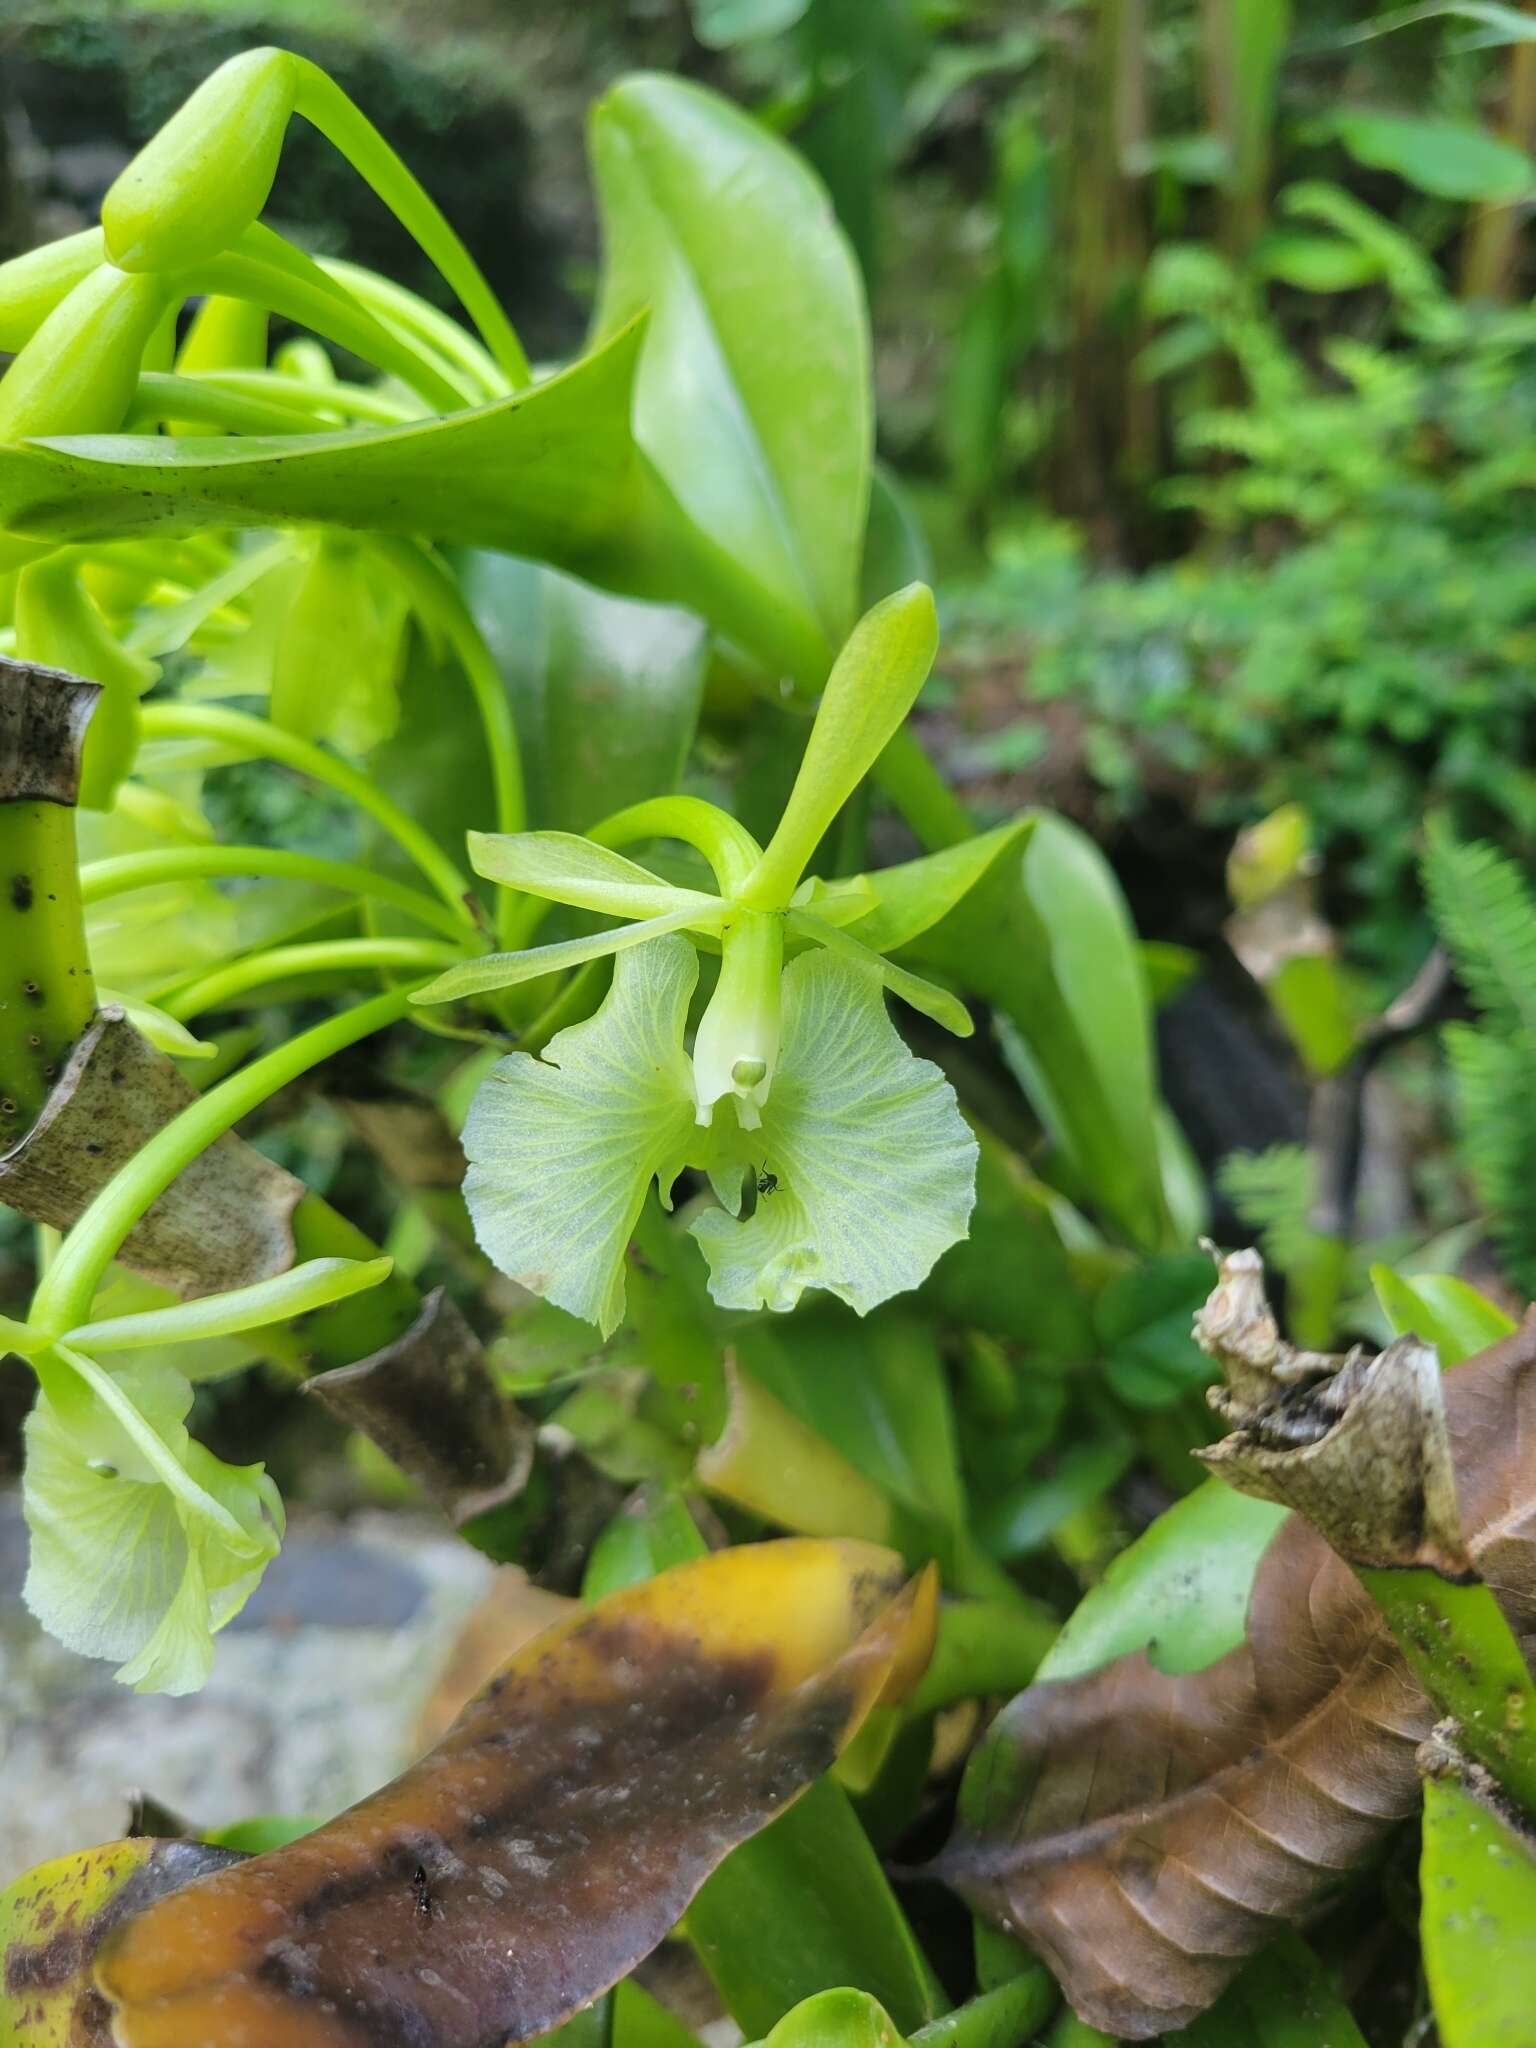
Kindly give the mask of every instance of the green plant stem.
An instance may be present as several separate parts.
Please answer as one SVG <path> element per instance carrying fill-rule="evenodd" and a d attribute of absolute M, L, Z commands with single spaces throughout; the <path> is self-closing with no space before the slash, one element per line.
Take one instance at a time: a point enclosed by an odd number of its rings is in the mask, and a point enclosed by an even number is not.
<path fill-rule="evenodd" d="M 296 976 L 393 968 L 407 971 L 448 966 L 463 958 L 463 947 L 438 941 L 385 938 L 334 939 L 276 947 L 249 954 L 195 980 L 164 999 L 159 1007 L 182 1023 L 257 989 Z"/>
<path fill-rule="evenodd" d="M 649 839 L 674 839 L 695 847 L 709 861 L 722 895 L 733 895 L 762 857 L 762 849 L 745 827 L 719 807 L 692 796 L 671 796 L 645 800 L 608 817 L 590 829 L 586 836 L 598 845 L 613 848 Z"/>
<path fill-rule="evenodd" d="M 378 551 L 400 576 L 420 617 L 446 637 L 469 682 L 483 729 L 491 767 L 498 831 L 508 834 L 523 830 L 527 815 L 519 745 L 509 693 L 491 652 L 453 577 L 435 558 L 411 543 L 380 536 L 374 541 Z M 518 898 L 503 890 L 499 899 L 498 932 L 505 940 Z"/>
<path fill-rule="evenodd" d="M 396 376 L 436 411 L 451 412 L 462 408 L 472 397 L 434 361 L 397 330 L 385 328 L 351 297 L 316 269 L 318 283 L 274 260 L 236 248 L 178 280 L 188 292 L 197 291 L 248 301 L 340 344 L 374 366 Z"/>
<path fill-rule="evenodd" d="M 112 857 L 85 865 L 80 871 L 81 900 L 86 907 L 138 889 L 182 881 L 235 877 L 272 878 L 308 882 L 352 896 L 386 903 L 449 940 L 462 944 L 468 934 L 467 919 L 448 910 L 438 900 L 365 866 L 282 849 L 235 845 L 164 848 Z"/>
<path fill-rule="evenodd" d="M 1379 1568 L 1356 1566 L 1356 1574 L 1379 1607 L 1414 1674 L 1436 1707 L 1456 1721 L 1458 1745 L 1467 1756 L 1486 1767 L 1528 1816 L 1536 1817 L 1536 1683 L 1494 1595 L 1484 1583 L 1456 1584 L 1427 1567 Z"/>
<path fill-rule="evenodd" d="M 141 389 L 174 384 L 181 394 L 189 384 L 206 391 L 264 402 L 296 415 L 317 416 L 317 428 L 335 424 L 324 416 L 337 414 L 381 425 L 406 425 L 420 418 L 420 408 L 378 389 L 341 380 L 325 385 L 314 385 L 281 371 L 246 369 L 184 371 L 172 378 L 141 377 Z"/>
<path fill-rule="evenodd" d="M 70 806 L 45 800 L 19 799 L 0 804 L 0 1151 L 17 1142 L 34 1123 L 69 1052 L 95 1015 L 95 993 L 83 925 L 76 859 L 74 809 Z"/>
<path fill-rule="evenodd" d="M 976 825 L 965 805 L 957 798 L 908 726 L 901 728 L 887 745 L 872 770 L 874 781 L 907 822 L 926 852 L 940 851 L 971 836 Z"/>
<path fill-rule="evenodd" d="M 382 323 L 398 328 L 431 348 L 480 387 L 487 402 L 510 394 L 514 383 L 481 344 L 448 315 L 393 280 L 341 258 L 319 258 L 319 268 L 353 293 Z"/>
<path fill-rule="evenodd" d="M 909 2038 L 912 2048 L 1018 2048 L 1047 2020 L 1060 2001 L 1060 1994 L 1047 1968 L 1034 1964 L 995 1988 L 985 1992 L 914 2032 Z"/>
<path fill-rule="evenodd" d="M 457 294 L 514 389 L 531 382 L 530 366 L 520 341 L 480 270 L 439 209 L 375 127 L 320 68 L 305 58 L 295 58 L 296 109 L 338 149 L 395 215 Z"/>
<path fill-rule="evenodd" d="M 306 1362 L 322 1367 L 351 1363 L 374 1354 L 402 1336 L 421 1312 L 421 1293 L 409 1277 L 397 1271 L 375 1286 L 304 1317 L 301 1333 L 295 1331 L 295 1351 L 301 1347 Z M 367 1235 L 314 1192 L 306 1192 L 296 1207 L 291 1218 L 296 1262 L 332 1256 L 364 1261 L 377 1256 L 379 1249 Z"/>
<path fill-rule="evenodd" d="M 143 738 L 204 738 L 231 749 L 240 756 L 273 759 L 337 791 L 364 811 L 406 852 L 451 908 L 473 924 L 465 902 L 469 894 L 468 881 L 429 834 L 387 797 L 368 777 L 325 750 L 262 719 L 220 707 L 171 702 L 146 704 L 142 713 Z"/>
<path fill-rule="evenodd" d="M 86 1321 L 102 1278 L 134 1225 L 201 1151 L 274 1094 L 323 1061 L 407 1014 L 411 987 L 390 990 L 327 1019 L 246 1066 L 182 1110 L 122 1166 L 71 1227 L 35 1294 L 29 1319 L 39 1329 L 61 1332 Z"/>

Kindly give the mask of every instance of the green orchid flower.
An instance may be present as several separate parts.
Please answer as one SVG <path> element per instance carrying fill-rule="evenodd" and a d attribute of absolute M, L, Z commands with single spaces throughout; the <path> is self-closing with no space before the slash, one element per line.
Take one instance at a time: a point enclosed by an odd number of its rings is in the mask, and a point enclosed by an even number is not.
<path fill-rule="evenodd" d="M 213 1636 L 240 1611 L 280 1546 L 284 1520 L 281 1498 L 263 1467 L 227 1465 L 192 1438 L 185 1425 L 197 1380 L 239 1366 L 247 1354 L 223 1341 L 344 1299 L 386 1278 L 390 1260 L 315 1259 L 254 1285 L 184 1303 L 140 1282 L 130 1292 L 163 1295 L 161 1304 L 87 1321 L 56 1335 L 47 1322 L 0 1322 L 0 1346 L 26 1357 L 39 1381 L 39 1395 L 25 1426 L 27 1452 L 22 1501 L 32 1543 L 23 1600 L 50 1634 L 77 1653 L 116 1661 L 118 1681 L 139 1690 L 183 1694 L 200 1688 L 212 1668 Z M 111 1284 L 98 1305 L 110 1305 Z"/>
<path fill-rule="evenodd" d="M 684 1166 L 705 1171 L 722 1206 L 694 1221 L 716 1301 L 727 1307 L 791 1309 L 806 1286 L 822 1286 L 862 1312 L 920 1282 L 942 1251 L 965 1235 L 974 1191 L 975 1145 L 943 1074 L 909 1052 L 885 1013 L 887 990 L 960 1036 L 974 1028 L 959 998 L 886 957 L 941 917 L 1028 826 L 1022 822 L 896 869 L 833 883 L 803 877 L 831 822 L 903 722 L 933 662 L 938 629 L 931 592 L 917 583 L 876 605 L 858 625 L 832 669 L 786 809 L 766 848 L 723 810 L 690 797 L 634 805 L 583 837 L 553 831 L 470 837 L 476 872 L 531 897 L 625 920 L 594 935 L 460 963 L 415 996 L 432 1004 L 497 991 L 612 954 L 614 983 L 597 1013 L 551 1039 L 541 1058 L 514 1052 L 487 1077 L 466 1125 L 466 1197 L 482 1246 L 511 1277 L 610 1334 L 622 1316 L 624 1251 L 653 1178 L 665 1201 Z M 693 845 L 713 867 L 716 891 L 680 888 L 616 850 L 620 845 L 671 837 Z M 687 1053 L 684 1037 L 701 951 L 719 951 L 719 974 Z"/>

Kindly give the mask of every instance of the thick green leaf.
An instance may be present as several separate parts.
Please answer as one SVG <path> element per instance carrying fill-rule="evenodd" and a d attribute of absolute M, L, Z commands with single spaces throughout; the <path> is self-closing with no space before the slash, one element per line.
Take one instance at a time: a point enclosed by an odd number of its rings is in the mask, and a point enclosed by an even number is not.
<path fill-rule="evenodd" d="M 476 552 L 462 566 L 463 589 L 512 695 L 534 824 L 576 831 L 586 829 L 602 816 L 675 789 L 698 721 L 706 662 L 706 633 L 698 616 L 674 607 L 618 598 L 536 563 Z"/>
<path fill-rule="evenodd" d="M 682 79 L 645 74 L 623 80 L 596 103 L 591 122 L 591 149 L 606 247 L 595 333 L 608 338 L 650 308 L 635 391 L 634 434 L 671 500 L 661 519 L 691 553 L 708 600 L 692 602 L 750 650 L 784 657 L 805 687 L 819 687 L 832 651 L 853 625 L 869 489 L 872 425 L 867 319 L 858 271 L 819 184 L 798 157 L 733 105 Z"/>
<path fill-rule="evenodd" d="M 1403 1274 L 1379 1263 L 1371 1268 L 1372 1285 L 1396 1336 L 1411 1332 L 1437 1348 L 1442 1366 L 1455 1365 L 1511 1333 L 1517 1327 L 1513 1318 L 1469 1284 L 1449 1274 Z"/>
<path fill-rule="evenodd" d="M 1426 1784 L 1421 1880 L 1423 1957 L 1443 2048 L 1522 2048 L 1531 2038 L 1532 2015 L 1536 2012 L 1536 1862 L 1529 1841 L 1452 1779 L 1433 1779 Z"/>
<path fill-rule="evenodd" d="M 1137 1245 L 1156 1250 L 1168 1240 L 1170 1227 L 1160 1167 L 1149 1004 L 1142 962 L 1121 892 L 1102 855 L 1085 835 L 1058 817 L 1041 815 L 1024 849 L 999 857 L 958 906 L 905 950 L 915 964 L 931 963 L 961 987 L 989 1001 L 1005 1020 L 1007 1050 L 1036 1111 L 1061 1149 L 1065 1164 L 1083 1192 Z"/>
<path fill-rule="evenodd" d="M 358 426 L 343 432 L 272 437 L 86 436 L 30 441 L 8 450 L 0 472 L 0 527 L 46 541 L 116 538 L 156 527 L 183 532 L 210 523 L 250 526 L 313 523 L 422 535 L 529 555 L 598 576 L 614 567 L 619 532 L 628 526 L 639 487 L 628 418 L 643 321 L 614 329 L 603 346 L 529 391 L 487 406 L 395 427 Z"/>
<path fill-rule="evenodd" d="M 1286 1514 L 1282 1508 L 1235 1493 L 1218 1480 L 1207 1480 L 1168 1510 L 1112 1562 L 1103 1580 L 1079 1603 L 1041 1667 L 1041 1678 L 1063 1679 L 1083 1674 L 1132 1651 L 1145 1648 L 1155 1668 L 1171 1672 L 1199 1671 L 1241 1641 L 1249 1595 L 1259 1560 Z"/>
<path fill-rule="evenodd" d="M 161 1896 L 235 1860 L 228 1850 L 199 1843 L 142 1837 L 76 1852 L 32 1869 L 0 1893 L 0 2039 L 19 2048 L 84 2048 L 102 2041 L 101 2006 L 88 1972 L 95 1943 L 121 1921 Z"/>
<path fill-rule="evenodd" d="M 861 1323 L 845 1311 L 829 1305 L 799 1314 L 788 1325 L 761 1325 L 741 1331 L 736 1348 L 743 1363 L 777 1398 L 891 1496 L 952 1535 L 960 1528 L 964 1507 L 945 1364 L 929 1325 L 898 1309 L 887 1309 Z"/>
<path fill-rule="evenodd" d="M 1351 155 L 1369 167 L 1390 171 L 1422 191 L 1446 200 L 1508 202 L 1528 196 L 1536 186 L 1536 164 L 1524 151 L 1471 124 L 1427 116 L 1407 116 L 1350 107 L 1333 115 L 1333 128 Z"/>
<path fill-rule="evenodd" d="M 864 883 L 874 894 L 875 908 L 848 927 L 854 936 L 877 951 L 890 952 L 911 942 L 950 913 L 982 879 L 995 863 L 1033 831 L 1035 819 L 1022 816 L 991 831 L 929 855 L 855 879 Z"/>
<path fill-rule="evenodd" d="M 1364 2036 L 1312 1949 L 1296 1934 L 1282 1936 L 1252 1961 L 1217 2003 L 1176 2038 L 1190 2048 L 1367 2048 Z"/>
<path fill-rule="evenodd" d="M 732 2016 L 751 2040 L 766 2034 L 793 2005 L 815 1993 L 854 1982 L 879 2000 L 903 2031 L 912 2032 L 943 2010 L 944 1997 L 845 1792 L 824 1777 L 798 1803 L 731 1858 L 706 1883 L 687 1914 L 685 1928 Z"/>

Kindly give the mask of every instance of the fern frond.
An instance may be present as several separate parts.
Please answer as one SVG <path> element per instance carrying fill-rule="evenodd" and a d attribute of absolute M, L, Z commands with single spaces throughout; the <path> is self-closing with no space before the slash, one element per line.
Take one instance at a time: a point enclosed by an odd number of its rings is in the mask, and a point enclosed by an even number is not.
<path fill-rule="evenodd" d="M 1520 1030 L 1505 1039 L 1461 1024 L 1447 1027 L 1444 1040 L 1455 1082 L 1457 1118 L 1462 1151 L 1509 1280 L 1530 1296 L 1536 1296 L 1536 1031 Z"/>
<path fill-rule="evenodd" d="M 1460 842 L 1443 816 L 1430 819 L 1422 865 L 1423 885 L 1435 923 L 1471 1000 L 1493 1025 L 1503 1029 L 1536 1028 L 1536 901 L 1520 869 L 1482 842 Z"/>
<path fill-rule="evenodd" d="M 1317 1235 L 1309 1221 L 1315 1195 L 1314 1163 L 1305 1146 L 1279 1143 L 1257 1153 L 1235 1153 L 1222 1162 L 1217 1173 L 1218 1184 L 1243 1222 L 1257 1234 L 1266 1262 L 1284 1274 L 1291 1274 L 1305 1265 L 1317 1244 Z"/>

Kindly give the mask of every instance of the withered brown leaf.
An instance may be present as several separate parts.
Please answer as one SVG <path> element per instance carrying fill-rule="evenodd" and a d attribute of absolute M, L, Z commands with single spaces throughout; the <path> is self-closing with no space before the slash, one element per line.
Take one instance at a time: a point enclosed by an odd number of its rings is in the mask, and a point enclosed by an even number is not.
<path fill-rule="evenodd" d="M 1048 1962 L 1081 2017 L 1120 2038 L 1140 2040 L 1186 2025 L 1212 2003 L 1247 1958 L 1286 1924 L 1303 1922 L 1419 1801 L 1415 1751 L 1436 1718 L 1360 1581 L 1310 1525 L 1294 1515 L 1277 1531 L 1255 1578 L 1244 1643 L 1207 1669 L 1180 1676 L 1160 1672 L 1140 1653 L 1078 1678 L 1032 1685 L 1002 1713 L 971 1767 L 960 1830 L 938 1867 L 984 1914 L 1030 1943 Z M 1536 1311 L 1516 1333 L 1446 1375 L 1445 1407 L 1461 1524 L 1473 1565 L 1495 1594 L 1528 1656 L 1536 1642 Z"/>
<path fill-rule="evenodd" d="M 182 1890 L 114 1932 L 95 1964 L 120 2048 L 482 2048 L 543 2033 L 619 1979 L 667 1933 L 714 1866 L 821 1775 L 878 1700 L 913 1683 L 931 1648 L 935 1598 L 931 1574 L 905 1587 L 900 1559 L 866 1543 L 789 1540 L 734 1549 L 685 1565 L 574 1614 L 521 1649 L 430 1755 L 383 1790 L 312 1835 Z"/>

